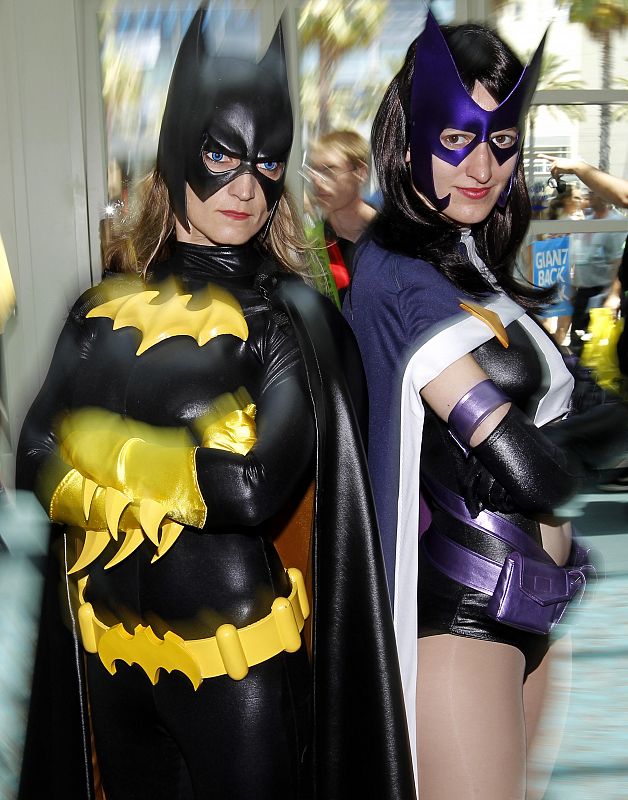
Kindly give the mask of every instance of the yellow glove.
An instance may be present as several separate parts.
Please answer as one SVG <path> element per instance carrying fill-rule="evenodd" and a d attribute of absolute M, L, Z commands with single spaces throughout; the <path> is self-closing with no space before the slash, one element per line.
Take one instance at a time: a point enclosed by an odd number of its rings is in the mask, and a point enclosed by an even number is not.
<path fill-rule="evenodd" d="M 111 542 L 118 539 L 118 530 L 125 534 L 114 555 L 105 566 L 106 569 L 114 566 L 128 556 L 147 538 L 157 547 L 153 562 L 164 555 L 172 546 L 183 529 L 182 525 L 164 517 L 161 508 L 150 501 L 143 501 L 142 506 L 131 502 L 114 489 L 98 487 L 73 468 L 65 476 L 56 488 L 51 498 L 49 514 L 53 521 L 65 524 L 76 530 L 77 538 L 83 541 L 83 547 L 77 560 L 68 572 L 72 573 L 81 571 L 98 558 Z M 150 515 L 153 508 L 157 512 Z"/>
<path fill-rule="evenodd" d="M 85 541 L 81 554 L 69 573 L 80 571 L 94 561 L 121 531 L 125 532 L 124 540 L 106 568 L 116 564 L 136 549 L 147 536 L 157 548 L 153 561 L 162 556 L 176 541 L 184 524 L 199 527 L 204 526 L 207 510 L 197 482 L 194 442 L 186 429 L 159 428 L 97 408 L 88 408 L 70 412 L 59 427 L 60 457 L 71 467 L 52 492 L 49 513 L 52 520 L 82 530 Z M 215 399 L 211 412 L 193 423 L 205 447 L 246 455 L 256 442 L 255 406 L 242 388 L 234 395 L 228 394 Z"/>
<path fill-rule="evenodd" d="M 61 424 L 59 433 L 61 457 L 64 461 L 98 486 L 114 489 L 124 496 L 118 501 L 142 505 L 142 501 L 149 500 L 163 508 L 161 518 L 165 516 L 182 524 L 201 528 L 205 523 L 207 511 L 197 480 L 194 443 L 186 429 L 162 429 L 132 420 L 100 409 L 86 408 L 68 414 Z"/>

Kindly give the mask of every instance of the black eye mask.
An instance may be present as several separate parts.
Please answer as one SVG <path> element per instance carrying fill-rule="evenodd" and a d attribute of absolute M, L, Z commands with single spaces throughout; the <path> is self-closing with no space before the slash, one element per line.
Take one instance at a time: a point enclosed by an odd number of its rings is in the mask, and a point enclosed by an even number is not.
<path fill-rule="evenodd" d="M 187 182 L 202 202 L 242 174 L 251 173 L 262 187 L 269 213 L 274 210 L 282 194 L 285 178 L 285 167 L 292 143 L 293 122 L 281 28 L 280 24 L 267 51 L 259 63 L 237 58 L 220 56 L 209 52 L 204 31 L 208 12 L 203 6 L 197 12 L 181 44 L 171 78 L 158 147 L 157 168 L 166 184 L 174 213 L 181 225 L 189 231 L 185 195 Z M 240 160 L 233 170 L 213 172 L 207 166 L 205 153 L 223 153 Z M 280 162 L 284 167 L 276 181 L 258 167 L 265 162 Z"/>

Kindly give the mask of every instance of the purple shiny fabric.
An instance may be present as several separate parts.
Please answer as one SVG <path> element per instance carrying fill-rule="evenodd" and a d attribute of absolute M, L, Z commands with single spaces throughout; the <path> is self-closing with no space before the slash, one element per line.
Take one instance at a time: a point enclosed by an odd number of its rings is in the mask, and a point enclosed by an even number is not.
<path fill-rule="evenodd" d="M 513 156 L 519 154 L 523 143 L 525 118 L 538 80 L 545 40 L 544 36 L 529 64 L 523 71 L 517 83 L 508 96 L 492 111 L 483 110 L 471 97 L 461 79 L 448 46 L 434 16 L 428 10 L 425 28 L 417 41 L 411 100 L 411 128 L 410 141 L 412 178 L 414 185 L 439 210 L 444 210 L 450 202 L 450 194 L 442 198 L 437 197 L 434 185 L 432 155 L 456 167 L 482 142 L 488 142 L 492 152 L 500 165 Z M 440 139 L 441 132 L 447 128 L 475 133 L 475 138 L 466 146 L 455 151 L 442 146 Z M 500 149 L 490 139 L 491 133 L 506 130 L 515 126 L 519 131 L 517 139 L 510 148 Z M 500 197 L 499 204 L 505 205 L 512 180 Z"/>
<path fill-rule="evenodd" d="M 526 555 L 537 558 L 544 558 L 551 562 L 549 555 L 527 534 L 507 519 L 487 509 L 480 512 L 476 517 L 472 517 L 467 508 L 463 498 L 452 491 L 442 484 L 433 480 L 427 476 L 423 476 L 422 480 L 428 494 L 437 505 L 453 517 L 464 524 L 495 537 Z"/>
<path fill-rule="evenodd" d="M 424 553 L 437 569 L 451 579 L 484 594 L 491 595 L 497 584 L 502 568 L 500 564 L 486 557 L 474 552 L 443 535 L 433 527 L 422 539 L 421 543 Z"/>
<path fill-rule="evenodd" d="M 563 568 L 526 558 L 514 550 L 505 560 L 498 582 L 487 606 L 487 614 L 498 621 L 516 628 L 534 633 L 546 634 L 560 621 L 566 610 L 568 603 L 580 592 L 584 591 L 586 580 L 584 572 L 580 569 Z"/>
<path fill-rule="evenodd" d="M 586 589 L 585 567 L 564 568 L 524 556 L 516 550 L 509 554 L 501 565 L 451 540 L 432 527 L 421 541 L 423 552 L 436 568 L 452 579 L 490 596 L 486 611 L 487 615 L 497 621 L 515 628 L 538 634 L 547 634 L 562 618 L 570 600 Z"/>
<path fill-rule="evenodd" d="M 449 414 L 448 423 L 452 436 L 460 445 L 466 451 L 472 436 L 477 428 L 495 409 L 504 404 L 510 402 L 510 398 L 488 378 L 472 387 L 456 404 Z"/>
<path fill-rule="evenodd" d="M 430 494 L 436 503 L 454 517 L 509 544 L 516 549 L 506 557 L 502 565 L 450 539 L 433 526 L 421 539 L 422 551 L 434 567 L 451 579 L 490 596 L 486 611 L 488 616 L 504 624 L 533 633 L 546 634 L 561 619 L 569 603 L 576 595 L 584 592 L 587 580 L 595 575 L 595 568 L 591 562 L 589 551 L 574 541 L 569 561 L 566 567 L 559 567 L 543 549 L 518 527 L 489 511 L 484 511 L 476 518 L 472 518 L 466 509 L 463 499 L 439 483 L 428 480 Z"/>

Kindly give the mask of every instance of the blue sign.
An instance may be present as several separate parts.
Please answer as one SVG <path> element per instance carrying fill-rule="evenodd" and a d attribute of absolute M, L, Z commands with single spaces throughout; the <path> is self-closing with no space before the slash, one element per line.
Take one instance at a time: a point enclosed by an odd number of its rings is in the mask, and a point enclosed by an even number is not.
<path fill-rule="evenodd" d="M 543 241 L 536 241 L 532 245 L 533 283 L 542 288 L 557 286 L 556 301 L 541 312 L 540 316 L 549 317 L 567 315 L 571 315 L 573 310 L 571 302 L 570 262 L 569 251 L 569 235 L 549 238 Z"/>

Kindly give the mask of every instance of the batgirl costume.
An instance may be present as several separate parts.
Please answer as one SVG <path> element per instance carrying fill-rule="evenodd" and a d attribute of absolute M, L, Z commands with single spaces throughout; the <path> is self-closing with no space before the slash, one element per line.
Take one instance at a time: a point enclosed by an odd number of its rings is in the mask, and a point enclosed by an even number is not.
<path fill-rule="evenodd" d="M 59 614 L 54 569 L 49 572 L 44 623 L 40 637 L 21 795 L 92 797 L 91 736 L 108 798 L 343 798 L 354 795 L 412 799 L 414 786 L 385 580 L 358 421 L 365 411 L 361 366 L 353 338 L 331 304 L 295 277 L 281 273 L 255 240 L 241 247 L 206 247 L 179 243 L 171 259 L 153 267 L 145 282 L 115 276 L 85 293 L 70 312 L 45 383 L 26 420 L 19 445 L 18 484 L 35 490 L 63 534 L 52 545 L 64 573 Z M 175 215 L 186 228 L 185 184 L 203 201 L 243 172 L 253 173 L 263 188 L 271 221 L 284 185 L 259 173 L 258 162 L 285 162 L 291 143 L 292 122 L 280 30 L 260 64 L 214 55 L 205 43 L 206 10 L 200 9 L 182 43 L 172 77 L 159 146 L 158 169 L 166 183 Z M 315 480 L 311 520 L 296 514 L 306 542 L 305 553 L 285 523 L 301 508 L 311 480 Z M 214 174 L 204 167 L 203 155 L 224 150 L 239 162 L 228 174 Z M 303 628 L 310 613 L 311 660 L 303 645 Z M 283 562 L 273 543 L 281 538 Z"/>

